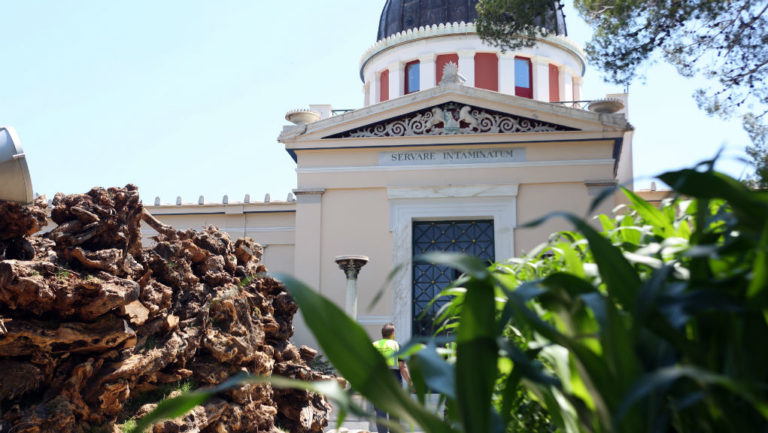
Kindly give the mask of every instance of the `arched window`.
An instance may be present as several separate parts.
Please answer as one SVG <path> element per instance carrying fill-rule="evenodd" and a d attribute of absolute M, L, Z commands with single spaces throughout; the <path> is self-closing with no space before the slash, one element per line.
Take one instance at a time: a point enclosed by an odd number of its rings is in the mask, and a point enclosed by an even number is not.
<path fill-rule="evenodd" d="M 532 68 L 530 59 L 522 57 L 515 57 L 515 95 L 532 99 L 533 97 Z"/>
<path fill-rule="evenodd" d="M 420 64 L 418 60 L 407 63 L 405 67 L 405 84 L 404 88 L 405 90 L 405 94 L 408 94 L 416 92 L 420 90 Z"/>

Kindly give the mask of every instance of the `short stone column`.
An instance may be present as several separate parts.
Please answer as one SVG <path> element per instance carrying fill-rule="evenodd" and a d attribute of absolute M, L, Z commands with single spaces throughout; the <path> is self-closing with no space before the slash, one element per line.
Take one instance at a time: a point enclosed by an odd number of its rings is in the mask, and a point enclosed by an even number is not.
<path fill-rule="evenodd" d="M 368 256 L 354 255 L 347 255 L 345 256 L 337 256 L 334 260 L 345 273 L 347 281 L 345 304 L 345 313 L 357 321 L 357 307 L 358 303 L 357 290 L 357 280 L 360 270 L 369 260 Z"/>

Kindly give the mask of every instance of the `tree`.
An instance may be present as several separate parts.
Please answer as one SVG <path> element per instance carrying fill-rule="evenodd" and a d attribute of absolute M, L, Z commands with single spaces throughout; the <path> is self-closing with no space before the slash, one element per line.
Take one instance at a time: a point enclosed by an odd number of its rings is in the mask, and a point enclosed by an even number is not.
<path fill-rule="evenodd" d="M 641 66 L 659 57 L 675 66 L 679 73 L 686 77 L 701 76 L 713 84 L 697 91 L 695 97 L 700 107 L 709 114 L 727 118 L 738 116 L 754 143 L 746 149 L 755 168 L 758 185 L 768 185 L 765 161 L 768 156 L 764 141 L 753 141 L 765 136 L 768 99 L 768 0 L 574 0 L 575 7 L 595 32 L 585 49 L 592 62 L 607 75 L 609 81 L 620 84 L 628 84 L 640 74 Z M 544 28 L 534 29 L 536 21 L 531 17 L 540 16 L 550 20 L 560 1 L 546 0 L 480 0 L 478 7 L 478 33 L 486 42 L 506 50 L 533 45 L 535 35 L 546 35 L 552 31 Z"/>

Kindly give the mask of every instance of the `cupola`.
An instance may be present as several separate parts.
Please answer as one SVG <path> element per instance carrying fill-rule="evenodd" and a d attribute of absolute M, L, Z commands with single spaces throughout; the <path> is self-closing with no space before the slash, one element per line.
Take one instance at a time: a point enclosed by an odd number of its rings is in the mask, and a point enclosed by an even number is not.
<path fill-rule="evenodd" d="M 365 106 L 375 104 L 437 86 L 441 81 L 444 68 L 448 63 L 456 64 L 464 85 L 546 102 L 569 102 L 581 99 L 581 84 L 585 69 L 585 54 L 579 46 L 568 38 L 561 3 L 556 0 L 551 1 L 553 13 L 539 19 L 534 24 L 550 30 L 549 35 L 540 37 L 532 47 L 523 47 L 514 52 L 504 52 L 483 42 L 477 33 L 474 21 L 477 16 L 476 6 L 479 0 L 387 0 L 380 17 L 377 42 L 362 55 L 360 75 L 365 88 Z"/>
<path fill-rule="evenodd" d="M 470 23 L 474 22 L 477 16 L 476 6 L 480 0 L 446 0 L 442 1 L 428 0 L 387 0 L 382 12 L 379 25 L 377 40 L 383 39 L 403 31 L 435 25 L 465 22 Z M 560 35 L 567 35 L 565 23 L 560 2 L 555 0 L 551 2 L 554 19 L 547 17 L 540 17 L 536 25 L 546 28 Z"/>

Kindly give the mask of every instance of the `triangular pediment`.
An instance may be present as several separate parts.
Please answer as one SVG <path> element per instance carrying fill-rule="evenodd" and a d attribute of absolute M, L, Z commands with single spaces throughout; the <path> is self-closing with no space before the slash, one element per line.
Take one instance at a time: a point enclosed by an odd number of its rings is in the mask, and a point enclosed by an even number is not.
<path fill-rule="evenodd" d="M 324 137 L 330 139 L 349 138 L 426 136 L 444 135 L 510 133 L 553 132 L 558 131 L 576 131 L 580 129 L 517 115 L 506 113 L 455 101 L 450 101 L 419 110 Z"/>
<path fill-rule="evenodd" d="M 341 141 L 355 141 L 355 147 L 381 146 L 383 142 L 398 141 L 397 145 L 416 144 L 428 137 L 476 137 L 481 141 L 496 140 L 496 135 L 503 136 L 504 141 L 515 141 L 517 136 L 522 141 L 553 140 L 580 140 L 598 138 L 619 137 L 633 128 L 622 114 L 600 114 L 559 104 L 551 103 L 455 84 L 435 87 L 326 118 L 309 124 L 285 127 L 278 140 L 286 145 L 286 150 L 293 155 L 294 150 L 330 148 L 349 145 L 337 143 Z"/>

